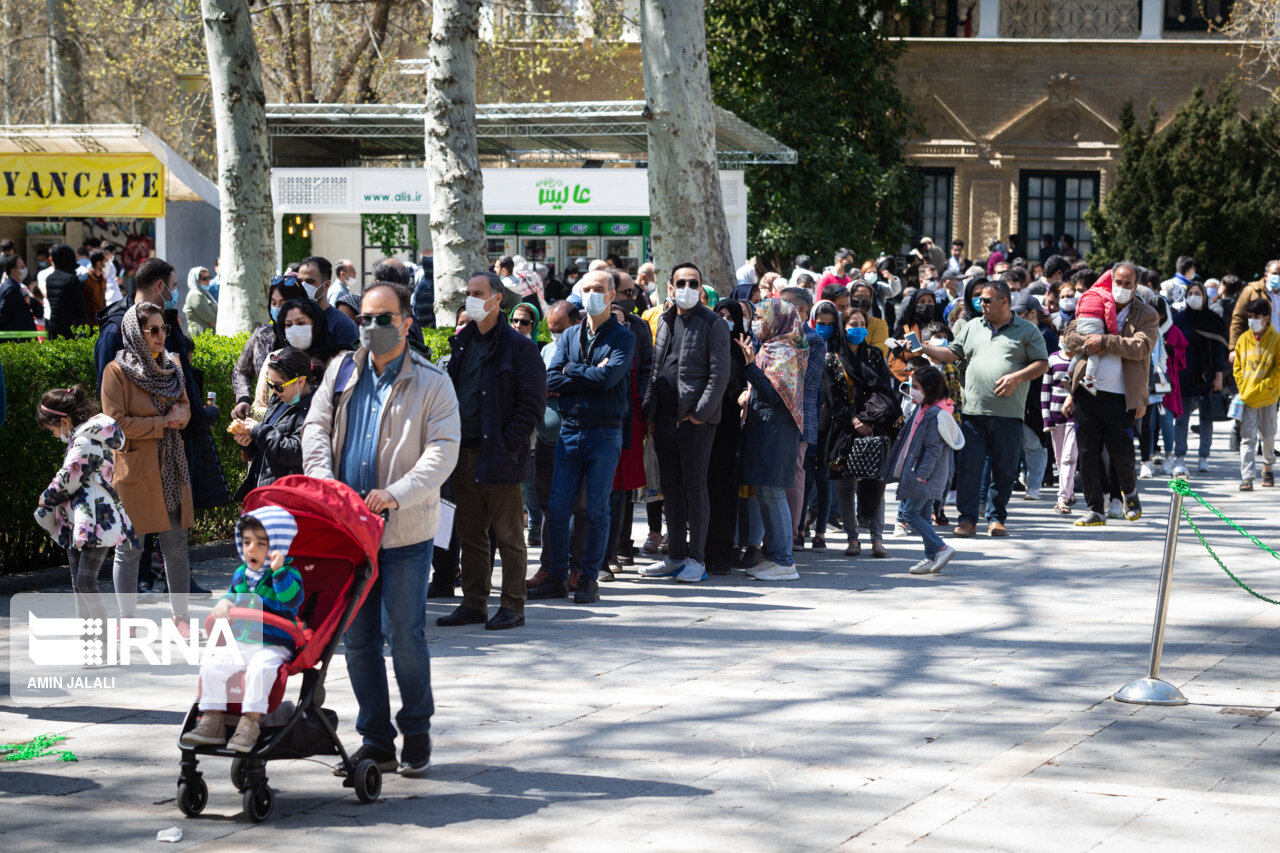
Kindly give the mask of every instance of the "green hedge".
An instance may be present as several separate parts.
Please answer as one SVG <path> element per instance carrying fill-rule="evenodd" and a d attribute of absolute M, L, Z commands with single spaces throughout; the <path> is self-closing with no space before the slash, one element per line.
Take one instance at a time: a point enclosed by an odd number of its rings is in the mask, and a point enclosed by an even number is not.
<path fill-rule="evenodd" d="M 0 445 L 6 449 L 7 464 L 0 466 L 0 493 L 7 496 L 7 509 L 0 517 L 0 573 L 16 573 L 65 563 L 65 555 L 33 520 L 36 500 L 60 466 L 65 447 L 35 423 L 34 414 L 43 393 L 50 388 L 82 384 L 95 398 L 98 394 L 94 356 L 95 334 L 82 338 L 49 342 L 0 345 L 0 363 L 3 367 L 7 394 L 7 420 L 0 429 Z M 233 397 L 231 375 L 247 335 L 228 338 L 205 334 L 198 338 L 191 363 L 205 373 L 205 391 L 215 391 L 223 420 L 213 431 L 229 487 L 234 492 L 247 472 L 237 445 L 224 430 Z M 198 512 L 191 536 L 193 544 L 230 537 L 238 513 L 235 506 Z"/>

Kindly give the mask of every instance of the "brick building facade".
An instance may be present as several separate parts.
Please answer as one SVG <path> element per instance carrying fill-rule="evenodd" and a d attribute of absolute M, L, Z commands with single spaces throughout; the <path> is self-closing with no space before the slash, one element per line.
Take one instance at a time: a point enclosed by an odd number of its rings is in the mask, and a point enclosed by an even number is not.
<path fill-rule="evenodd" d="M 924 170 L 925 190 L 915 235 L 930 235 L 939 246 L 962 238 L 970 255 L 984 255 L 988 240 L 1020 234 L 1025 251 L 1035 254 L 1041 233 L 1073 234 L 1082 253 L 1090 249 L 1091 236 L 1083 218 L 1084 210 L 1108 192 L 1117 162 L 1119 116 L 1125 100 L 1132 100 L 1140 120 L 1154 102 L 1163 125 L 1199 83 L 1211 94 L 1228 76 L 1242 76 L 1240 48 L 1208 33 L 1202 17 L 1196 32 L 1198 10 L 1225 14 L 1229 6 L 1194 3 L 1184 10 L 1182 0 L 982 0 L 980 11 L 939 0 L 937 19 L 929 22 L 894 22 L 909 46 L 897 67 L 897 79 L 924 123 L 924 135 L 907 143 L 908 156 Z M 1257 86 L 1241 84 L 1241 109 L 1247 111 L 1263 104 L 1268 94 Z M 976 37 L 963 37 L 966 26 Z"/>

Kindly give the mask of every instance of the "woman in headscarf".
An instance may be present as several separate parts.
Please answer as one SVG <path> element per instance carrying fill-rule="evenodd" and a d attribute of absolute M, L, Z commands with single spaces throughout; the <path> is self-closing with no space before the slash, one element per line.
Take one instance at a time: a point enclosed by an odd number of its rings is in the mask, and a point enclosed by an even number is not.
<path fill-rule="evenodd" d="M 914 291 L 903 301 L 893 333 L 893 338 L 900 342 L 904 342 L 908 334 L 914 334 L 924 342 L 922 330 L 940 316 L 936 306 L 936 297 L 933 291 L 922 288 Z M 907 359 L 911 358 L 911 348 L 906 346 L 890 350 L 887 359 L 889 370 L 898 382 L 908 381 Z"/>
<path fill-rule="evenodd" d="M 189 270 L 187 281 L 187 293 L 184 304 L 183 312 L 187 320 L 190 335 L 194 338 L 205 332 L 214 331 L 217 319 L 217 305 L 207 290 L 212 277 L 205 267 L 194 267 Z"/>
<path fill-rule="evenodd" d="M 290 300 L 281 305 L 272 325 L 274 335 L 270 353 L 278 353 L 290 346 L 303 351 L 322 366 L 321 371 L 335 355 L 348 349 L 331 338 L 323 311 L 314 300 L 305 297 Z M 267 408 L 274 399 L 267 389 L 269 358 L 264 363 L 259 373 L 250 414 L 254 420 L 262 420 Z"/>
<path fill-rule="evenodd" d="M 291 300 L 305 297 L 305 292 L 294 276 L 278 276 L 272 281 L 269 293 L 270 322 L 259 327 L 250 335 L 232 373 L 232 386 L 236 399 L 236 404 L 231 413 L 233 417 L 242 419 L 249 416 L 255 388 L 268 354 L 278 348 L 275 344 L 276 335 L 275 322 L 284 304 Z"/>
<path fill-rule="evenodd" d="M 882 541 L 884 481 L 866 482 L 865 488 L 859 489 L 860 480 L 841 477 L 839 464 L 856 438 L 875 435 L 890 436 L 901 415 L 893 378 L 883 357 L 867 340 L 866 314 L 852 307 L 846 314 L 842 334 L 831 343 L 824 372 L 823 395 L 828 414 L 827 430 L 822 462 L 838 481 L 837 492 L 843 525 L 849 537 L 845 555 L 855 556 L 861 552 L 857 531 L 860 517 L 868 523 L 874 557 L 888 556 Z M 825 534 L 826 517 L 817 520 L 816 534 Z M 855 513 L 855 494 L 858 498 L 860 513 Z"/>
<path fill-rule="evenodd" d="M 850 287 L 849 309 L 862 311 L 867 321 L 868 335 L 867 342 L 880 350 L 882 355 L 888 356 L 887 342 L 889 335 L 889 327 L 881 315 L 882 310 L 877 289 L 873 284 L 866 281 L 854 281 Z"/>
<path fill-rule="evenodd" d="M 188 553 L 188 531 L 193 523 L 193 499 L 186 453 L 180 432 L 190 419 L 191 411 L 178 355 L 165 352 L 165 340 L 169 331 L 159 307 L 145 302 L 129 308 L 122 317 L 122 349 L 104 370 L 101 391 L 104 412 L 118 424 L 126 437 L 125 447 L 116 453 L 113 484 L 139 537 L 155 533 L 164 553 L 172 613 L 182 635 L 188 637 L 187 604 L 190 576 Z M 113 576 L 116 594 L 122 617 L 135 616 L 141 548 L 128 541 L 117 546 Z"/>
<path fill-rule="evenodd" d="M 970 279 L 964 288 L 963 293 L 962 305 L 953 309 L 949 318 L 949 323 L 953 334 L 957 339 L 966 322 L 983 318 L 980 301 L 982 287 L 987 283 L 988 279 L 980 275 Z"/>
<path fill-rule="evenodd" d="M 710 285 L 704 284 L 701 299 L 702 303 L 712 310 L 716 309 L 720 298 L 714 287 Z"/>
<path fill-rule="evenodd" d="M 1185 354 L 1185 367 L 1179 374 L 1181 412 L 1176 419 L 1173 476 L 1185 476 L 1188 472 L 1184 460 L 1187 450 L 1190 415 L 1195 408 L 1200 408 L 1198 458 L 1200 471 L 1206 470 L 1212 442 L 1212 422 L 1207 419 L 1209 393 L 1222 391 L 1226 366 L 1228 334 L 1225 320 L 1211 309 L 1205 285 L 1193 280 L 1186 288 L 1184 310 L 1174 314 L 1174 323 L 1188 342 Z"/>
<path fill-rule="evenodd" d="M 730 349 L 729 378 L 722 401 L 722 415 L 716 427 L 708 465 L 708 491 L 710 514 L 705 552 L 708 574 L 727 575 L 731 570 L 736 523 L 739 482 L 737 460 L 741 421 L 737 400 L 745 386 L 744 373 L 747 364 L 742 350 L 734 345 Z M 741 303 L 728 298 L 717 305 L 716 311 L 729 327 L 731 340 L 736 340 L 747 332 Z"/>
<path fill-rule="evenodd" d="M 759 348 L 745 334 L 736 338 L 746 364 L 744 375 L 749 387 L 738 398 L 746 413 L 743 429 L 742 484 L 753 487 L 764 525 L 763 551 L 765 560 L 747 572 L 759 580 L 794 580 L 799 578 L 792 555 L 792 524 L 785 489 L 795 481 L 795 465 L 803 423 L 803 380 L 808 357 L 808 344 L 798 312 L 790 303 L 771 298 L 760 301 L 751 327 Z"/>

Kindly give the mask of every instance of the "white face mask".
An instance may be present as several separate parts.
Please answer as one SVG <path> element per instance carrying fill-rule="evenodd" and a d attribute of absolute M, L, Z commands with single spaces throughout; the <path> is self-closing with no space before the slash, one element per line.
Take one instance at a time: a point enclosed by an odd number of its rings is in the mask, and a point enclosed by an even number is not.
<path fill-rule="evenodd" d="M 919 405 L 923 403 L 924 397 L 922 390 L 916 387 L 912 387 L 910 391 L 910 398 L 915 404 Z"/>
<path fill-rule="evenodd" d="M 693 287 L 673 288 L 674 293 L 673 298 L 678 308 L 685 310 L 689 310 L 699 303 L 700 297 L 697 289 Z"/>
<path fill-rule="evenodd" d="M 1249 329 L 1255 334 L 1260 334 L 1264 331 L 1267 321 L 1261 318 L 1250 318 L 1248 321 Z"/>
<path fill-rule="evenodd" d="M 314 299 L 318 290 L 318 286 L 309 284 L 305 282 L 299 282 L 301 283 L 308 298 Z"/>
<path fill-rule="evenodd" d="M 1060 310 L 1070 313 L 1075 312 L 1076 302 L 1076 296 L 1060 298 L 1059 303 Z"/>
<path fill-rule="evenodd" d="M 1118 305 L 1124 305 L 1130 302 L 1133 296 L 1133 290 L 1117 286 L 1113 288 L 1113 294 L 1115 301 Z"/>
<path fill-rule="evenodd" d="M 466 301 L 465 310 L 469 317 L 477 323 L 481 323 L 486 319 L 490 312 L 485 306 L 487 301 L 481 297 L 467 296 Z"/>
<path fill-rule="evenodd" d="M 551 334 L 553 345 L 559 346 L 564 332 L 552 332 Z"/>
<path fill-rule="evenodd" d="M 605 313 L 607 306 L 604 295 L 596 291 L 592 291 L 584 294 L 583 299 L 584 309 L 590 317 L 597 317 Z"/>
<path fill-rule="evenodd" d="M 1204 303 L 1204 298 L 1198 294 L 1186 296 L 1186 304 L 1189 309 L 1194 310 L 1200 310 Z"/>
<path fill-rule="evenodd" d="M 313 335 L 313 331 L 311 325 L 292 325 L 285 328 L 285 336 L 288 343 L 295 348 L 302 350 L 307 350 L 311 346 Z"/>

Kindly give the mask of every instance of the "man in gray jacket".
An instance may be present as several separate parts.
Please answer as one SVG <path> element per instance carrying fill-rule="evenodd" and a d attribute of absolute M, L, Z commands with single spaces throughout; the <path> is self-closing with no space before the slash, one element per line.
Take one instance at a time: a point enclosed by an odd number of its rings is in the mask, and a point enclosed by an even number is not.
<path fill-rule="evenodd" d="M 675 265 L 667 290 L 673 304 L 659 318 L 652 371 L 643 405 L 647 424 L 656 444 L 668 532 L 668 555 L 663 560 L 641 569 L 640 574 L 647 577 L 675 576 L 678 582 L 695 583 L 705 579 L 705 545 L 710 511 L 707 488 L 708 463 L 729 374 L 729 327 L 720 317 L 699 302 L 703 291 L 701 272 L 688 262 Z"/>
<path fill-rule="evenodd" d="M 448 375 L 406 345 L 412 317 L 410 290 L 400 285 L 376 283 L 364 292 L 358 324 L 361 349 L 334 359 L 314 395 L 302 436 L 305 474 L 342 481 L 361 494 L 372 513 L 388 512 L 379 559 L 379 576 L 345 635 L 347 669 L 359 708 L 356 726 L 365 743 L 351 758 L 353 767 L 366 757 L 376 760 L 385 771 L 398 769 L 405 776 L 420 776 L 431 762 L 430 721 L 434 710 L 425 622 L 426 595 L 433 540 L 437 532 L 440 489 L 457 462 L 460 425 L 456 395 Z M 384 640 L 389 641 L 402 707 L 395 720 L 404 739 L 401 761 L 397 764 L 383 649 Z"/>

